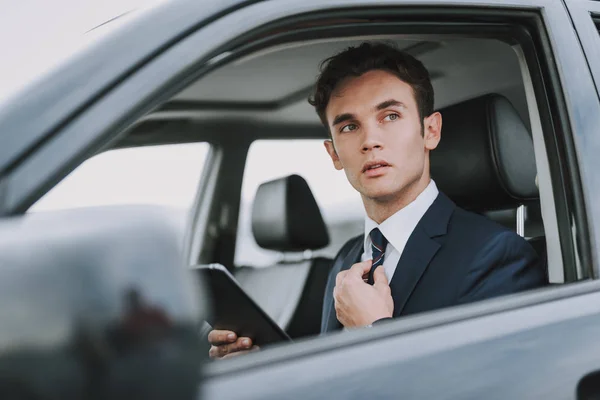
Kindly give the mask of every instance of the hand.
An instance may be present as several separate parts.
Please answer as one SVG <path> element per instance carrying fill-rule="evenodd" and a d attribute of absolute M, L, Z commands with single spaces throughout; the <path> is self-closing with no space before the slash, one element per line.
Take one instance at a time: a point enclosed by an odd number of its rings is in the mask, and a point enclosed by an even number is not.
<path fill-rule="evenodd" d="M 346 327 L 357 327 L 369 325 L 382 318 L 387 318 L 392 317 L 393 313 L 394 305 L 388 281 L 383 268 L 377 267 L 374 272 L 374 284 L 370 285 L 363 280 L 363 276 L 369 272 L 372 264 L 372 260 L 368 260 L 353 265 L 349 270 L 340 272 L 336 277 L 336 285 L 334 288 L 334 294 L 335 308 L 338 320 Z"/>
<path fill-rule="evenodd" d="M 208 340 L 211 345 L 209 352 L 209 356 L 213 359 L 224 359 L 254 351 L 259 349 L 258 345 L 253 347 L 251 338 L 243 337 L 238 337 L 235 332 L 224 330 L 211 330 L 208 335 Z"/>

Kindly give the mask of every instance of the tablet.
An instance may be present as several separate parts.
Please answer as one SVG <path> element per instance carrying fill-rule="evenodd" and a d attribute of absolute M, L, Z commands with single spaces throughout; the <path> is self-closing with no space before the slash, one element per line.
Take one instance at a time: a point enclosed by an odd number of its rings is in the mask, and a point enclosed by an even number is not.
<path fill-rule="evenodd" d="M 219 264 L 205 264 L 191 267 L 197 271 L 204 284 L 209 287 L 211 296 L 211 312 L 207 321 L 214 329 L 234 331 L 240 337 L 248 337 L 253 339 L 254 344 L 261 346 L 291 340 L 289 336 L 272 320 L 260 306 L 253 301 L 237 282 L 231 273 L 223 266 Z"/>

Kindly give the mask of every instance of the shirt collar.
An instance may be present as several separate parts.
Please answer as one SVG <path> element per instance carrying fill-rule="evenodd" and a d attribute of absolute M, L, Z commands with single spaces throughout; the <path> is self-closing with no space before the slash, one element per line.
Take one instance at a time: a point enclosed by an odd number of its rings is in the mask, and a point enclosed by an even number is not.
<path fill-rule="evenodd" d="M 420 220 L 438 196 L 439 191 L 434 181 L 430 179 L 430 182 L 423 192 L 417 196 L 415 200 L 395 213 L 380 224 L 377 223 L 367 216 L 365 216 L 365 228 L 364 251 L 368 254 L 371 242 L 369 234 L 374 228 L 379 228 L 382 233 L 391 245 L 396 249 L 400 251 L 403 249 L 406 242 Z"/>

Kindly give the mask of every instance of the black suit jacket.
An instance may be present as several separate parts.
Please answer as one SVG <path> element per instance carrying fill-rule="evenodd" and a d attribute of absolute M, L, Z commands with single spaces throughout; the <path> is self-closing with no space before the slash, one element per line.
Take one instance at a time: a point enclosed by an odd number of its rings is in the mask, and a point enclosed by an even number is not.
<path fill-rule="evenodd" d="M 394 317 L 412 314 L 470 302 L 541 286 L 546 282 L 545 264 L 541 263 L 535 251 L 522 237 L 484 217 L 459 208 L 441 192 L 417 225 L 408 240 L 390 283 L 394 306 Z M 346 243 L 336 257 L 328 279 L 324 298 L 321 331 L 326 332 L 342 328 L 336 316 L 333 297 L 336 273 L 350 268 L 354 263 L 359 262 L 363 251 L 364 236 L 360 235 Z"/>

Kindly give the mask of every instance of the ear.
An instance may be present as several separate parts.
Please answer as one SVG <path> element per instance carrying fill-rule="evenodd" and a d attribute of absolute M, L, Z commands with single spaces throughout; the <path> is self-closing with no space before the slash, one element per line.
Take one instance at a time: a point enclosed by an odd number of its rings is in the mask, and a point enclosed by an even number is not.
<path fill-rule="evenodd" d="M 424 119 L 424 134 L 425 148 L 430 151 L 435 149 L 438 145 L 441 138 L 442 120 L 442 116 L 440 112 L 435 112 Z"/>
<path fill-rule="evenodd" d="M 343 167 L 336 151 L 335 146 L 332 139 L 330 139 L 323 142 L 327 151 L 333 162 L 334 168 L 337 170 L 341 170 L 344 168 Z"/>

